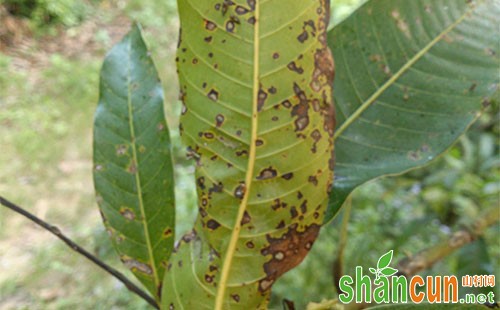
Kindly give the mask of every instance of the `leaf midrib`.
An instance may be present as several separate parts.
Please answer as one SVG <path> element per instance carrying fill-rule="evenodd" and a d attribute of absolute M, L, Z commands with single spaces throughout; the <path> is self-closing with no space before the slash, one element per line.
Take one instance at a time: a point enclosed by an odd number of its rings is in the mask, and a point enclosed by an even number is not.
<path fill-rule="evenodd" d="M 238 213 L 236 219 L 223 262 L 223 266 L 216 296 L 215 307 L 216 310 L 222 310 L 224 301 L 225 291 L 228 283 L 229 273 L 231 269 L 232 261 L 235 253 L 237 241 L 239 237 L 241 229 L 241 224 L 250 194 L 256 156 L 256 143 L 258 130 L 258 111 L 257 106 L 259 89 L 260 59 L 260 36 L 259 32 L 260 22 L 260 1 L 256 1 L 254 15 L 255 18 L 253 48 L 254 46 L 253 69 L 253 93 L 252 104 L 251 127 L 251 134 L 249 150 L 248 164 L 245 179 L 245 183 L 246 189 L 238 209 Z"/>
<path fill-rule="evenodd" d="M 127 67 L 127 95 L 128 115 L 128 119 L 131 139 L 132 141 L 131 145 L 132 151 L 133 163 L 137 169 L 134 174 L 141 217 L 142 225 L 146 241 L 146 246 L 148 250 L 148 254 L 152 270 L 155 287 L 159 287 L 159 279 L 155 263 L 149 231 L 147 228 L 148 224 L 146 218 L 144 203 L 142 197 L 142 184 L 138 173 L 139 165 L 137 154 L 136 141 L 136 137 L 133 114 L 132 97 L 132 90 L 131 85 L 132 81 L 131 74 L 131 66 L 132 62 L 131 58 L 132 50 L 132 38 L 129 38 L 127 47 L 128 51 L 127 56 L 128 56 Z M 156 300 L 160 305 L 158 294 L 154 294 Z"/>
<path fill-rule="evenodd" d="M 377 99 L 405 73 L 431 49 L 440 41 L 442 37 L 450 32 L 462 22 L 475 8 L 469 8 L 466 12 L 439 34 L 422 49 L 416 54 L 404 65 L 371 96 L 350 116 L 345 121 L 336 131 L 334 135 L 334 141 L 355 121 L 359 118 L 361 114 L 367 110 Z"/>

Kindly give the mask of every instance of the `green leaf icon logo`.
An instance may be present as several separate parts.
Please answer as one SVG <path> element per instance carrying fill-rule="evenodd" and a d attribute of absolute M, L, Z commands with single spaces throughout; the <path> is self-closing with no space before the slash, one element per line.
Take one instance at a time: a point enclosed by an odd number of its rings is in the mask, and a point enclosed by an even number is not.
<path fill-rule="evenodd" d="M 379 259 L 377 265 L 377 269 L 382 269 L 386 267 L 391 263 L 393 255 L 393 250 L 390 250 L 390 251 L 386 253 L 382 256 Z"/>
<path fill-rule="evenodd" d="M 393 275 L 397 273 L 399 271 L 398 270 L 391 267 L 388 267 L 392 260 L 393 254 L 393 250 L 390 250 L 390 251 L 386 253 L 380 257 L 377 263 L 377 269 L 373 268 L 369 268 L 369 271 L 374 274 L 375 274 L 376 278 L 375 280 L 377 280 L 381 277 L 388 277 Z"/>
<path fill-rule="evenodd" d="M 389 267 L 387 267 L 381 270 L 380 271 L 380 272 L 383 276 L 388 277 L 393 275 L 397 273 L 398 271 L 399 270 Z"/>

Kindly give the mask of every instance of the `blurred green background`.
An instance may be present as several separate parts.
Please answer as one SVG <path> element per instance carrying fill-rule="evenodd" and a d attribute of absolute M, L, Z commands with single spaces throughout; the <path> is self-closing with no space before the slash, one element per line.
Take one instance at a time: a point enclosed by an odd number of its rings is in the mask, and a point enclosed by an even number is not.
<path fill-rule="evenodd" d="M 31 212 L 60 228 L 79 243 L 132 278 L 131 274 L 120 264 L 108 241 L 94 200 L 91 170 L 92 119 L 98 96 L 98 74 L 105 52 L 127 32 L 132 19 L 143 23 L 146 38 L 164 84 L 167 117 L 175 147 L 178 214 L 178 234 L 185 232 L 192 223 L 195 201 L 193 171 L 180 144 L 177 127 L 179 110 L 174 60 L 178 31 L 175 0 L 0 0 L 0 194 L 27 208 Z M 494 103 L 467 134 L 446 154 L 427 167 L 398 177 L 381 179 L 362 186 L 353 194 L 353 206 L 344 258 L 346 273 L 353 273 L 356 265 L 371 267 L 383 253 L 393 248 L 397 261 L 447 237 L 462 225 L 468 225 L 484 209 L 500 205 L 499 111 L 498 102 Z M 10 211 L 0 208 L 0 309 L 147 309 L 147 304 L 127 291 L 123 285 L 68 249 L 51 235 Z M 286 275 L 275 285 L 271 308 L 280 309 L 283 298 L 294 300 L 298 309 L 303 309 L 308 302 L 337 298 L 332 278 L 332 266 L 339 244 L 341 214 L 332 224 L 324 229 L 312 252 L 301 266 Z M 500 261 L 500 226 L 496 225 L 488 229 L 483 239 L 458 251 L 426 272 L 437 275 L 458 274 L 466 267 L 462 262 L 464 257 L 476 256 L 472 272 L 496 274 L 498 296 Z M 350 14 L 364 0 L 334 0 L 332 22 L 337 23 Z"/>

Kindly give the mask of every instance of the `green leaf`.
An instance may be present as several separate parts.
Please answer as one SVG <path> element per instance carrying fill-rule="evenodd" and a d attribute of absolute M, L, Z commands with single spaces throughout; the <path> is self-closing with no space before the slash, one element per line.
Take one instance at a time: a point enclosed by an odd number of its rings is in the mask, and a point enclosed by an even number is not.
<path fill-rule="evenodd" d="M 384 268 L 380 271 L 383 275 L 387 276 L 391 276 L 397 273 L 398 271 L 398 270 L 391 267 L 386 267 Z"/>
<path fill-rule="evenodd" d="M 95 115 L 94 128 L 94 182 L 97 199 L 105 225 L 120 259 L 158 300 L 166 264 L 173 248 L 175 220 L 174 193 L 174 185 L 169 134 L 163 111 L 163 92 L 155 67 L 143 40 L 139 26 L 135 25 L 122 41 L 113 48 L 107 56 L 102 67 L 100 85 L 100 98 Z"/>
<path fill-rule="evenodd" d="M 391 250 L 389 251 L 380 257 L 377 263 L 377 269 L 381 270 L 382 269 L 387 267 L 391 263 L 393 255 L 393 250 Z"/>
<path fill-rule="evenodd" d="M 367 181 L 381 176 L 399 174 L 427 163 L 446 150 L 468 127 L 478 116 L 482 106 L 487 104 L 498 87 L 499 79 L 498 71 L 500 50 L 496 36 L 500 6 L 499 1 L 415 0 L 378 0 L 368 2 L 350 17 L 329 32 L 328 39 L 336 61 L 335 98 L 337 121 L 337 130 L 335 135 L 336 157 L 335 180 L 326 220 L 330 221 L 353 189 Z"/>
<path fill-rule="evenodd" d="M 190 156 L 196 160 L 196 177 L 199 213 L 193 232 L 185 236 L 171 259 L 171 265 L 166 275 L 162 299 L 164 308 L 187 309 L 261 309 L 267 306 L 272 284 L 284 273 L 299 264 L 308 252 L 317 236 L 325 212 L 332 179 L 333 122 L 333 107 L 331 103 L 331 84 L 333 76 L 333 64 L 326 44 L 327 2 L 318 0 L 231 1 L 209 0 L 178 0 L 182 33 L 177 55 L 181 93 L 184 105 L 181 118 L 182 135 Z"/>
<path fill-rule="evenodd" d="M 370 266 L 369 270 L 371 273 L 376 274 L 377 274 L 377 270 L 375 268 L 371 268 Z"/>

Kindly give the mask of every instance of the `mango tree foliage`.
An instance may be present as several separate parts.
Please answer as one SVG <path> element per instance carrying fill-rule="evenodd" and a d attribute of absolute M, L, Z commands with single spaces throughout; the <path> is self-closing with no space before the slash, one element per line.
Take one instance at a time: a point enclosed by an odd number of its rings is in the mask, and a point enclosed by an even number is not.
<path fill-rule="evenodd" d="M 482 107 L 487 106 L 498 88 L 500 82 L 498 69 L 500 65 L 498 31 L 499 1 L 437 0 L 378 0 L 368 2 L 347 19 L 328 33 L 328 41 L 336 60 L 335 100 L 338 126 L 335 136 L 336 156 L 336 177 L 326 220 L 331 220 L 353 189 L 367 181 L 383 175 L 398 174 L 427 163 L 446 150 L 468 127 L 477 118 Z"/>
<path fill-rule="evenodd" d="M 328 33 L 329 0 L 178 0 L 182 31 L 180 36 L 177 58 L 182 103 L 181 131 L 188 155 L 195 163 L 199 213 L 192 230 L 173 248 L 175 217 L 169 133 L 164 118 L 162 89 L 150 57 L 137 26 L 107 55 L 101 74 L 100 99 L 95 118 L 94 141 L 94 176 L 97 198 L 105 224 L 120 258 L 154 296 L 163 309 L 266 309 L 272 286 L 280 276 L 300 263 L 310 250 L 323 222 L 331 219 L 354 188 L 366 181 L 382 175 L 399 173 L 426 163 L 446 149 L 469 125 L 498 88 L 498 43 L 492 35 L 500 9 L 498 2 L 454 0 L 386 0 L 370 1 L 352 16 Z M 337 59 L 336 92 L 332 92 L 334 67 L 328 44 Z M 334 142 L 337 150 L 336 177 L 332 192 L 334 160 L 333 156 Z M 339 123 L 335 133 L 335 116 L 332 96 L 336 97 Z M 329 212 L 324 218 L 330 196 Z"/>
<path fill-rule="evenodd" d="M 138 26 L 134 26 L 127 36 L 109 52 L 104 62 L 101 73 L 99 103 L 95 114 L 94 141 L 94 180 L 97 198 L 104 223 L 121 260 L 156 298 L 160 300 L 161 284 L 169 256 L 173 249 L 175 220 L 174 189 L 169 136 L 163 112 L 163 91 L 155 68 L 144 43 Z"/>
<path fill-rule="evenodd" d="M 166 309 L 266 309 L 272 285 L 278 277 L 301 262 L 314 243 L 323 219 L 332 182 L 334 118 L 331 89 L 334 71 L 332 58 L 326 43 L 326 32 L 329 15 L 328 1 L 308 0 L 279 0 L 269 1 L 247 0 L 231 1 L 209 0 L 205 1 L 179 0 L 178 4 L 182 29 L 177 56 L 182 101 L 181 132 L 189 154 L 195 160 L 199 213 L 192 232 L 185 235 L 171 257 L 163 286 L 162 306 Z"/>

